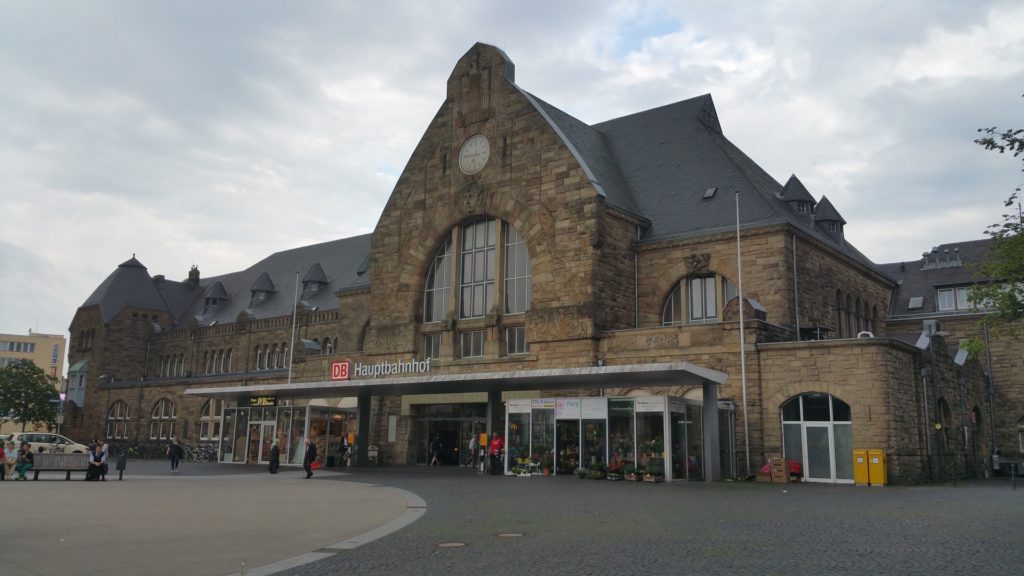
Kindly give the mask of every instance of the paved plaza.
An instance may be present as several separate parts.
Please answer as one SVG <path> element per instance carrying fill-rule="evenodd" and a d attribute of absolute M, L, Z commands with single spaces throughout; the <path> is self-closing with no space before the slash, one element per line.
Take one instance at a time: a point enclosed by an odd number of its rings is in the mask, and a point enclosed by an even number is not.
<path fill-rule="evenodd" d="M 870 488 L 803 484 L 777 485 L 735 482 L 652 484 L 553 478 L 490 477 L 459 468 L 394 467 L 340 472 L 325 471 L 308 481 L 291 469 L 273 477 L 257 467 L 210 464 L 185 466 L 181 474 L 167 474 L 164 463 L 132 463 L 124 482 L 63 482 L 63 475 L 51 473 L 38 482 L 1 483 L 6 508 L 0 528 L 0 558 L 6 575 L 95 574 L 190 574 L 219 576 L 233 573 L 297 575 L 374 574 L 458 575 L 463 574 L 882 574 L 1019 573 L 1024 567 L 1024 482 L 1014 492 L 1005 479 L 940 486 Z"/>

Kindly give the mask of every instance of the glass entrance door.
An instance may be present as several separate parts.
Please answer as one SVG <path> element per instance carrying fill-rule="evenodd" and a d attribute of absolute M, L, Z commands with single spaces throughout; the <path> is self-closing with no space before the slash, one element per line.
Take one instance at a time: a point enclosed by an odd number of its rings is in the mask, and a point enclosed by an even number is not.
<path fill-rule="evenodd" d="M 806 463 L 805 478 L 807 482 L 834 482 L 835 478 L 832 465 L 833 443 L 831 426 L 826 423 L 820 424 L 804 423 L 804 462 Z"/>
<path fill-rule="evenodd" d="M 556 442 L 557 460 L 555 464 L 557 474 L 572 474 L 579 465 L 580 424 L 578 420 L 558 420 L 556 428 Z"/>
<path fill-rule="evenodd" d="M 269 462 L 270 454 L 270 450 L 275 440 L 276 424 L 273 422 L 264 422 L 261 427 L 260 450 L 258 462 L 261 463 L 265 463 Z"/>

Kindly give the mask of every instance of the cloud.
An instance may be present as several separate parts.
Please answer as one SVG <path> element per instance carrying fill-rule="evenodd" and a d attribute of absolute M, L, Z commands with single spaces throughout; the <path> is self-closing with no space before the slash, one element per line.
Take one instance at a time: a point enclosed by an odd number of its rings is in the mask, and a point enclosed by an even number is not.
<path fill-rule="evenodd" d="M 69 3 L 44 1 L 0 4 L 0 175 L 0 255 L 8 272 L 0 280 L 2 301 L 25 303 L 0 308 L 0 331 L 64 331 L 76 308 L 117 265 L 134 254 L 154 273 L 180 280 L 195 263 L 207 277 L 241 269 L 276 251 L 370 231 L 423 132 L 444 100 L 447 78 L 457 59 L 477 41 L 498 45 L 515 61 L 520 86 L 585 121 L 597 122 L 706 93 L 714 97 L 727 136 L 781 182 L 795 172 L 816 197 L 826 193 L 849 222 L 846 236 L 875 261 L 905 260 L 937 243 L 975 238 L 1002 212 L 1001 201 L 1020 180 L 1019 166 L 972 144 L 979 126 L 1011 125 L 1019 119 L 1024 43 L 1014 24 L 1024 19 L 1019 3 L 942 1 L 829 3 L 792 0 L 759 3 L 706 1 L 450 3 L 440 6 L 412 1 L 388 4 L 307 2 L 288 6 L 275 2 Z"/>

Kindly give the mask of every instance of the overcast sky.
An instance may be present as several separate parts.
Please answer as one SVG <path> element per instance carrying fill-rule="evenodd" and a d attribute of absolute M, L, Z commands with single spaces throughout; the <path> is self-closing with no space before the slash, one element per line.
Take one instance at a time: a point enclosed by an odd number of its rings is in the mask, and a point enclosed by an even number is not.
<path fill-rule="evenodd" d="M 847 221 L 847 238 L 875 262 L 910 261 L 935 244 L 979 238 L 1003 212 L 1002 202 L 1023 179 L 1020 160 L 987 152 L 972 142 L 979 126 L 1024 127 L 1024 3 L 975 0 L 820 2 L 627 1 L 317 2 L 104 1 L 68 2 L 0 0 L 0 333 L 65 333 L 77 308 L 116 266 L 135 254 L 151 273 L 181 281 L 194 263 L 205 277 L 242 269 L 276 251 L 372 231 L 393 185 L 445 95 L 445 82 L 457 60 L 477 41 L 497 45 L 515 62 L 518 85 L 586 122 L 593 123 L 711 92 L 726 135 L 782 184 L 794 172 L 815 196 L 827 195 Z"/>

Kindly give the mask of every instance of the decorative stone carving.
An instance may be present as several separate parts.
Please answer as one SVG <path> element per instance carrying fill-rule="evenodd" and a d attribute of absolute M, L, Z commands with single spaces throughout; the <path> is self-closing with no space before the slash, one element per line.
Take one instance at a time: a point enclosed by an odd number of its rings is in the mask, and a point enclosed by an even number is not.
<path fill-rule="evenodd" d="M 527 320 L 530 342 L 538 342 L 591 338 L 594 333 L 593 316 L 585 306 L 565 306 L 563 307 L 535 310 L 528 312 Z"/>
<path fill-rule="evenodd" d="M 710 253 L 706 253 L 702 254 L 694 254 L 687 256 L 684 258 L 687 270 L 687 275 L 691 276 L 708 274 L 711 255 Z"/>
<path fill-rule="evenodd" d="M 469 216 L 479 214 L 486 212 L 485 207 L 487 197 L 486 194 L 486 188 L 478 182 L 472 181 L 460 190 L 458 196 L 459 205 L 464 216 Z"/>

